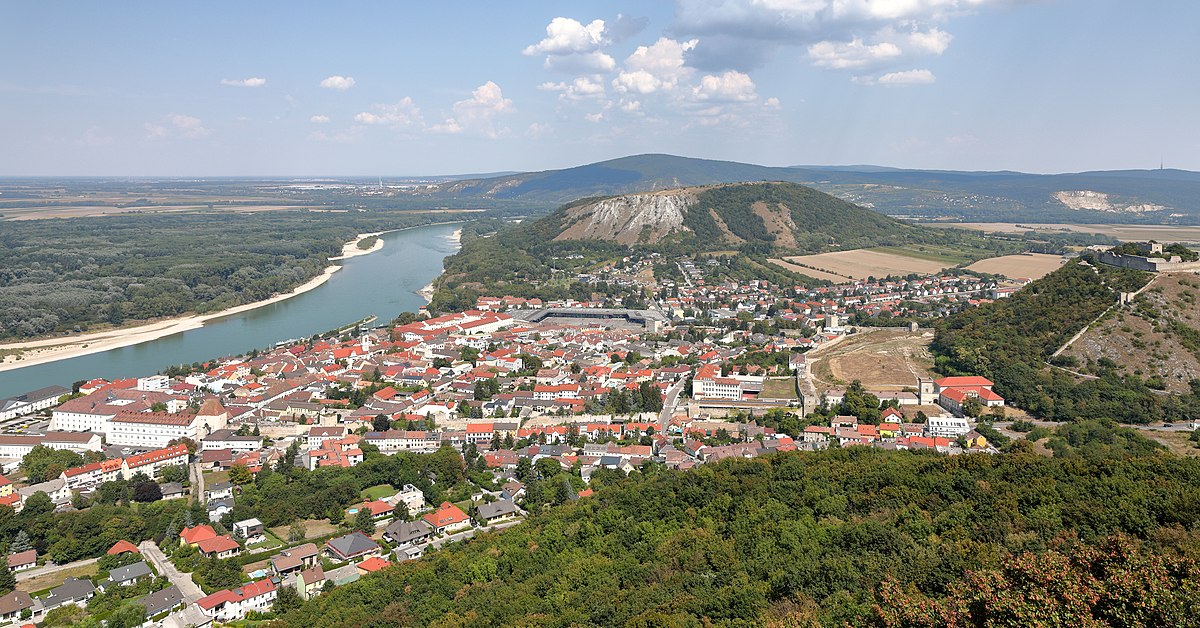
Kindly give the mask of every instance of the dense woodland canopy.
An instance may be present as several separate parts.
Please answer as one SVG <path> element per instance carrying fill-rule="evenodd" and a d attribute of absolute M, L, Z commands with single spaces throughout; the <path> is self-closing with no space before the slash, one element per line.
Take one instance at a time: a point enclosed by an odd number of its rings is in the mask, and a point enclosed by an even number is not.
<path fill-rule="evenodd" d="M 9 221 L 0 234 L 0 339 L 19 339 L 183 314 L 214 312 L 288 291 L 320 274 L 329 264 L 326 258 L 340 254 L 343 244 L 362 233 L 445 221 L 446 216 L 437 213 L 272 211 L 254 214 L 211 212 L 149 215 L 125 214 L 104 217 Z"/>
<path fill-rule="evenodd" d="M 1191 528 L 1200 516 L 1200 461 L 1161 454 L 1155 446 L 1114 448 L 1105 441 L 1144 441 L 1133 431 L 1098 422 L 1050 459 L 1027 453 L 951 457 L 860 448 L 728 460 L 684 472 L 649 469 L 612 482 L 591 497 L 543 511 L 520 526 L 452 546 L 323 595 L 284 617 L 281 625 L 331 626 L 624 625 L 634 626 L 775 625 L 1027 625 L 1057 617 L 1092 625 L 1182 625 L 1198 610 L 1200 538 Z"/>

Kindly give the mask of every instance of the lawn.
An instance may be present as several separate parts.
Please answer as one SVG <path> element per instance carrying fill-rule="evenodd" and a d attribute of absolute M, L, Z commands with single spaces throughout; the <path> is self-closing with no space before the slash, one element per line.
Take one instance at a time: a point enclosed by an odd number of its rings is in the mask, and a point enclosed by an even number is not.
<path fill-rule="evenodd" d="M 36 592 L 59 586 L 69 577 L 88 578 L 95 576 L 100 569 L 96 563 L 91 564 L 62 570 L 47 574 L 40 575 L 33 578 L 19 581 L 16 586 L 17 591 Z"/>
<path fill-rule="evenodd" d="M 795 379 L 792 377 L 784 378 L 770 378 L 765 380 L 763 384 L 763 389 L 759 396 L 764 399 L 793 399 L 797 398 L 797 393 L 795 385 Z"/>
<path fill-rule="evenodd" d="M 396 494 L 396 489 L 389 484 L 383 484 L 364 489 L 360 495 L 365 499 L 376 500 Z"/>

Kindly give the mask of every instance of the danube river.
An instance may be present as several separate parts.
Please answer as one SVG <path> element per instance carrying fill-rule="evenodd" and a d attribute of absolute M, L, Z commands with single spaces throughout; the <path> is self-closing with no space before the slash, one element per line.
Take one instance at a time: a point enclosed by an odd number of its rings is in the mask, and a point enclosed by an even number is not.
<path fill-rule="evenodd" d="M 344 267 L 315 289 L 276 303 L 228 317 L 207 322 L 203 327 L 139 344 L 33 366 L 0 372 L 0 399 L 53 384 L 69 387 L 75 381 L 100 377 L 111 379 L 154 374 L 171 365 L 245 353 L 255 348 L 264 349 L 282 341 L 307 337 L 344 326 L 370 316 L 377 316 L 383 323 L 405 310 L 413 311 L 426 303 L 418 292 L 442 272 L 442 259 L 458 250 L 457 241 L 451 236 L 460 225 L 448 224 L 403 230 L 382 235 L 385 245 L 378 251 L 337 262 Z"/>

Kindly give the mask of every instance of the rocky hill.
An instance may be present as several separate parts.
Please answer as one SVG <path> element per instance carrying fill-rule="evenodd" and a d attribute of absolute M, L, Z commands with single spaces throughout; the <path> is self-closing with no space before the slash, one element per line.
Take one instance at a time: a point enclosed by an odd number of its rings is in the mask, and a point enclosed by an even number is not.
<path fill-rule="evenodd" d="M 537 228 L 556 240 L 601 240 L 632 246 L 673 241 L 692 244 L 695 250 L 710 250 L 756 244 L 792 251 L 809 251 L 830 246 L 843 247 L 867 244 L 874 246 L 920 240 L 927 235 L 923 229 L 882 215 L 804 186 L 791 183 L 737 183 L 585 200 L 567 205 L 540 221 Z"/>
<path fill-rule="evenodd" d="M 1190 382 L 1200 378 L 1200 279 L 1189 273 L 1165 273 L 1156 275 L 1152 283 L 1128 306 L 1114 309 L 1079 338 L 1063 353 L 1064 365 L 1085 373 L 1097 372 L 1107 366 L 1114 367 L 1120 372 L 1144 377 L 1151 386 L 1175 393 L 1191 392 Z"/>

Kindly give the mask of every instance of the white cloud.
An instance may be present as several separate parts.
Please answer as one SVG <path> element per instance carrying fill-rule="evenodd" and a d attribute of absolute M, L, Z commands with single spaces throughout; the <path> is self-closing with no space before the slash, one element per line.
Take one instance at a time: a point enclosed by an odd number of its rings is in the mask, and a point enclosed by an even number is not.
<path fill-rule="evenodd" d="M 330 117 L 322 114 L 310 116 L 310 122 L 315 123 L 322 124 L 330 122 Z"/>
<path fill-rule="evenodd" d="M 826 41 L 818 42 L 808 47 L 808 53 L 815 66 L 837 69 L 856 68 L 874 64 L 898 57 L 902 54 L 902 50 L 894 44 L 887 42 L 870 45 L 866 44 L 857 37 L 845 43 Z"/>
<path fill-rule="evenodd" d="M 172 113 L 155 122 L 148 122 L 144 124 L 149 139 L 198 139 L 208 136 L 210 132 L 203 124 L 199 118 L 182 114 Z"/>
<path fill-rule="evenodd" d="M 605 85 L 598 80 L 586 76 L 577 78 L 570 82 L 547 82 L 540 85 L 538 89 L 560 92 L 560 99 L 574 101 L 586 99 L 596 99 L 603 98 L 606 94 Z"/>
<path fill-rule="evenodd" d="M 910 48 L 916 52 L 928 54 L 941 55 L 949 46 L 953 38 L 952 35 L 935 27 L 933 27 L 928 30 L 923 32 L 915 30 L 908 34 L 907 39 Z"/>
<path fill-rule="evenodd" d="M 931 84 L 935 82 L 935 77 L 931 71 L 926 69 L 915 69 L 905 71 L 891 72 L 878 77 L 864 76 L 857 76 L 852 79 L 855 83 L 862 85 L 874 85 L 897 86 L 918 85 Z"/>
<path fill-rule="evenodd" d="M 888 73 L 879 77 L 878 83 L 882 85 L 907 85 L 930 84 L 935 83 L 935 78 L 931 71 L 924 69 L 914 69 L 912 70 Z"/>
<path fill-rule="evenodd" d="M 601 74 L 611 72 L 616 66 L 615 60 L 608 54 L 598 51 L 588 53 L 557 56 L 547 56 L 544 62 L 545 69 L 571 74 Z"/>
<path fill-rule="evenodd" d="M 254 88 L 266 85 L 267 81 L 265 78 L 257 77 L 250 77 L 252 78 L 240 79 L 223 79 L 220 81 L 221 85 L 229 86 Z"/>
<path fill-rule="evenodd" d="M 693 94 L 697 100 L 731 102 L 750 102 L 757 99 L 756 87 L 752 80 L 747 74 L 735 71 L 728 71 L 719 75 L 707 75 L 702 77 L 699 86 L 693 88 Z"/>
<path fill-rule="evenodd" d="M 495 120 L 498 116 L 516 111 L 511 100 L 503 96 L 502 89 L 495 82 L 489 81 L 474 90 L 471 98 L 456 102 L 452 109 L 453 115 L 449 117 L 441 124 L 435 125 L 428 130 L 435 132 L 454 134 L 468 132 L 476 133 L 489 138 L 495 138 L 505 133 L 508 129 L 496 127 Z"/>
<path fill-rule="evenodd" d="M 541 54 L 556 55 L 593 52 L 609 42 L 605 37 L 605 20 L 596 19 L 586 25 L 574 19 L 563 17 L 554 17 L 546 28 L 547 37 L 537 43 L 526 47 L 522 53 L 528 56 L 535 56 Z"/>
<path fill-rule="evenodd" d="M 348 90 L 354 86 L 356 82 L 353 77 L 335 75 L 326 78 L 319 83 L 322 88 L 331 89 L 342 91 Z"/>
<path fill-rule="evenodd" d="M 681 80 L 685 80 L 693 74 L 694 70 L 686 65 L 684 55 L 697 45 L 698 40 L 679 41 L 663 37 L 650 46 L 640 46 L 625 60 L 624 68 L 612 82 L 613 87 L 619 92 L 629 92 L 641 94 L 648 94 L 661 90 L 673 89 Z"/>
<path fill-rule="evenodd" d="M 764 106 L 769 109 L 775 109 L 777 110 L 781 108 L 781 105 L 779 99 L 775 97 L 770 97 L 764 101 Z"/>
<path fill-rule="evenodd" d="M 534 122 L 530 124 L 525 133 L 528 136 L 537 139 L 548 135 L 552 133 L 554 129 L 550 124 Z"/>
<path fill-rule="evenodd" d="M 589 122 L 594 123 L 598 123 L 604 120 L 604 113 L 592 113 L 590 114 L 585 114 L 584 119 Z"/>
<path fill-rule="evenodd" d="M 372 112 L 361 112 L 354 116 L 354 123 L 368 125 L 378 125 L 394 127 L 410 127 L 423 125 L 423 120 L 419 109 L 410 97 L 406 97 L 394 104 L 378 104 L 372 105 Z"/>

